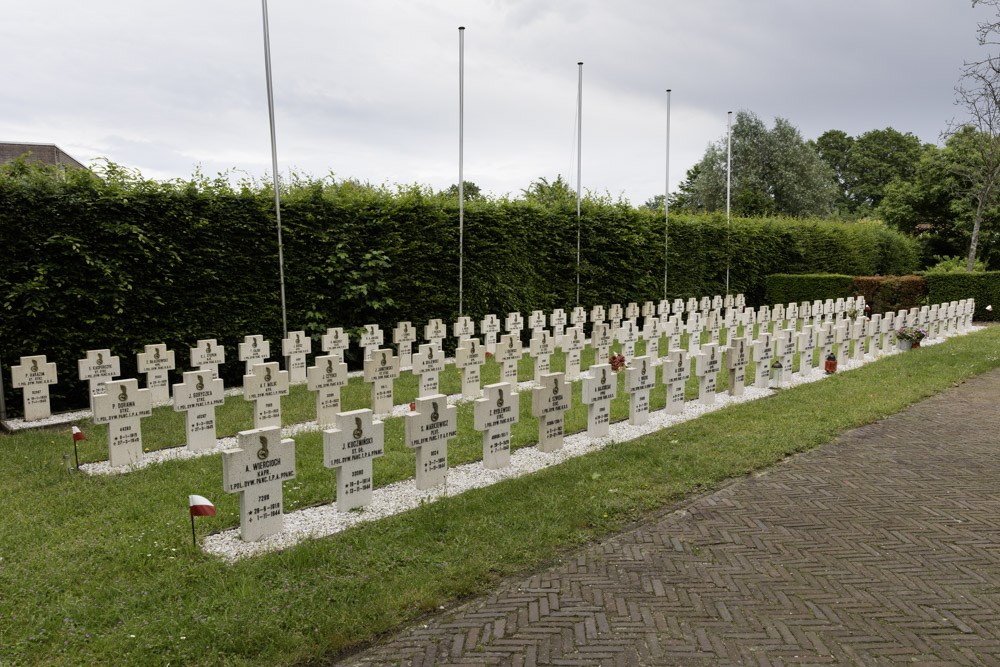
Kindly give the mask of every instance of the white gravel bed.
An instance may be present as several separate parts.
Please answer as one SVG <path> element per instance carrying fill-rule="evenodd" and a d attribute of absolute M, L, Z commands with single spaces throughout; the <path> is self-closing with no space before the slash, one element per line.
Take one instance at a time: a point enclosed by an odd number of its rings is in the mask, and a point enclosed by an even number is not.
<path fill-rule="evenodd" d="M 486 487 L 501 481 L 529 474 L 616 443 L 626 442 L 735 404 L 763 398 L 774 394 L 775 390 L 747 386 L 741 396 L 718 393 L 713 404 L 705 405 L 696 400 L 686 402 L 680 414 L 666 414 L 662 409 L 651 412 L 646 424 L 632 426 L 626 420 L 610 425 L 608 435 L 598 438 L 590 438 L 583 432 L 566 436 L 561 450 L 550 453 L 541 452 L 535 447 L 525 447 L 511 453 L 510 466 L 500 470 L 489 470 L 474 462 L 449 469 L 446 483 L 434 489 L 418 491 L 412 478 L 375 489 L 371 503 L 359 511 L 338 512 L 334 503 L 285 513 L 282 532 L 255 542 L 242 542 L 239 528 L 230 529 L 205 537 L 201 547 L 208 553 L 230 562 L 288 548 L 304 540 L 324 537 L 335 534 L 362 523 L 373 521 L 406 511 L 441 498 L 458 495 L 472 489 Z M 826 375 L 821 366 L 792 374 L 783 386 L 791 387 L 822 380 Z M 861 360 L 851 359 L 838 363 L 838 371 L 852 370 L 900 351 L 895 349 L 885 354 L 867 354 Z M 923 341 L 924 346 L 943 342 L 943 338 Z M 531 381 L 519 383 L 519 390 L 535 384 Z M 330 483 L 335 484 L 335 476 L 331 474 Z M 972 327 L 971 332 L 982 327 Z"/>

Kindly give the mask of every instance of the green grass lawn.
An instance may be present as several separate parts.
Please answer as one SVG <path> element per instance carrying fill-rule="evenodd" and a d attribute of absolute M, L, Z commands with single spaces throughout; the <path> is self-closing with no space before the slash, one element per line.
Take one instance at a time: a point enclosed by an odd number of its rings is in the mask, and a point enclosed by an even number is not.
<path fill-rule="evenodd" d="M 893 357 L 758 401 L 736 405 L 628 443 L 622 443 L 523 478 L 510 480 L 287 550 L 229 565 L 192 548 L 186 495 L 204 494 L 218 506 L 218 517 L 199 519 L 198 535 L 238 525 L 238 497 L 222 493 L 220 456 L 170 462 L 125 475 L 95 478 L 67 474 L 61 456 L 72 451 L 68 427 L 0 436 L 0 483 L 8 509 L 0 523 L 0 664 L 123 664 L 279 664 L 303 661 L 349 649 L 447 602 L 489 589 L 502 577 L 536 566 L 563 551 L 615 530 L 690 493 L 770 465 L 788 455 L 826 442 L 845 429 L 877 420 L 957 382 L 1000 365 L 1000 327 Z M 287 510 L 334 500 L 334 473 L 322 466 L 322 433 L 296 436 L 297 479 L 284 484 Z M 387 452 L 375 465 L 376 486 L 413 477 L 414 455 L 402 442 L 402 419 L 386 422 Z M 154 449 L 183 442 L 183 418 L 161 407 L 143 425 L 144 445 Z M 449 448 L 449 464 L 454 465 L 481 459 L 481 436 L 472 429 L 471 405 L 459 407 L 459 435 Z M 239 396 L 218 410 L 221 435 L 249 427 L 251 409 Z M 314 418 L 314 396 L 300 386 L 283 403 L 285 423 Z M 105 428 L 81 422 L 89 440 L 83 443 L 81 461 L 106 458 Z M 524 397 L 514 447 L 530 446 L 537 438 L 537 424 Z M 343 390 L 344 410 L 367 406 L 367 388 L 357 380 Z M 585 429 L 586 414 L 576 382 L 566 430 Z M 416 378 L 403 376 L 396 384 L 397 404 L 415 396 Z M 441 374 L 442 393 L 457 393 L 461 387 L 454 367 Z M 622 376 L 613 417 L 628 415 Z M 483 369 L 483 383 L 496 382 L 500 368 L 492 362 Z M 531 378 L 531 360 L 526 358 L 520 369 L 521 379 Z M 653 407 L 664 405 L 664 388 L 656 388 Z M 563 369 L 562 357 L 556 356 L 552 368 Z M 688 387 L 689 401 L 696 393 L 694 379 Z M 589 349 L 583 367 L 593 362 Z"/>

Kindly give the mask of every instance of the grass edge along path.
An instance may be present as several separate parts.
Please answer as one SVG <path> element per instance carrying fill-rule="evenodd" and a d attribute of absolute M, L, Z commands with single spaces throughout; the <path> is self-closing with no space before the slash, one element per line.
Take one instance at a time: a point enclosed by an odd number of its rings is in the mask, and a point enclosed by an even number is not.
<path fill-rule="evenodd" d="M 733 406 L 639 439 L 615 445 L 540 472 L 453 497 L 325 539 L 304 542 L 294 548 L 229 565 L 182 548 L 167 564 L 135 560 L 127 543 L 136 537 L 80 526 L 86 533 L 72 551 L 79 561 L 47 564 L 53 572 L 64 572 L 65 581 L 52 581 L 51 591 L 17 591 L 29 585 L 16 579 L 29 570 L 0 559 L 0 661 L 32 664 L 40 662 L 161 664 L 167 662 L 210 664 L 268 664 L 323 661 L 363 645 L 447 603 L 492 589 L 501 578 L 524 572 L 590 540 L 601 538 L 694 492 L 772 465 L 789 455 L 815 447 L 847 429 L 875 421 L 965 379 L 1000 366 L 1000 326 L 888 358 L 825 380 L 781 391 L 772 397 Z M 59 626 L 59 618 L 87 627 L 88 640 Z M 89 593 L 100 598 L 97 588 L 116 604 L 85 604 Z M 123 551 L 101 561 L 93 556 L 92 550 Z M 52 556 L 38 553 L 39 569 Z"/>

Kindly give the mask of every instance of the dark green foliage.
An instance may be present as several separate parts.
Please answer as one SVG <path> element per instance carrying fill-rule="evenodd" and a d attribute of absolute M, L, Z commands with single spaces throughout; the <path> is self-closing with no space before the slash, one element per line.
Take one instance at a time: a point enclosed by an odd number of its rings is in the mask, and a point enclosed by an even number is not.
<path fill-rule="evenodd" d="M 772 274 L 766 278 L 765 299 L 770 304 L 779 304 L 800 303 L 804 301 L 808 301 L 844 298 L 851 296 L 851 288 L 854 278 L 853 276 L 837 274 Z"/>
<path fill-rule="evenodd" d="M 20 413 L 20 392 L 10 388 L 10 365 L 23 355 L 43 353 L 58 364 L 59 384 L 51 388 L 56 409 L 82 405 L 86 396 L 75 365 L 87 349 L 107 347 L 121 357 L 123 377 L 135 376 L 135 355 L 146 344 L 164 342 L 177 353 L 178 379 L 198 338 L 215 338 L 226 348 L 227 362 L 220 371 L 228 386 L 243 383 L 236 345 L 248 334 L 261 334 L 272 343 L 273 358 L 280 355 L 281 321 L 273 193 L 251 182 L 234 187 L 224 180 L 158 183 L 108 165 L 100 178 L 85 170 L 57 176 L 45 170 L 16 165 L 0 168 L 0 355 L 9 411 Z M 304 329 L 316 338 L 329 326 L 342 326 L 355 333 L 366 323 L 379 323 L 389 333 L 398 321 L 409 320 L 418 328 L 437 316 L 450 324 L 458 315 L 458 202 L 415 186 L 400 189 L 374 188 L 351 182 L 305 181 L 287 186 L 281 201 L 289 330 Z M 882 225 L 771 219 L 734 219 L 730 231 L 722 215 L 683 215 L 670 217 L 669 298 L 724 294 L 728 246 L 732 248 L 730 292 L 744 292 L 751 306 L 764 303 L 764 277 L 775 272 L 898 273 L 915 269 L 916 245 Z M 534 201 L 475 199 L 465 205 L 464 311 L 478 323 L 484 314 L 572 307 L 576 301 L 576 206 L 546 206 Z M 589 197 L 582 204 L 581 304 L 658 300 L 663 297 L 664 223 L 661 213 Z M 358 368 L 358 351 L 351 349 L 347 362 Z"/>
<path fill-rule="evenodd" d="M 924 276 L 927 284 L 928 300 L 932 303 L 948 302 L 968 298 L 975 299 L 974 321 L 1000 321 L 1000 270 L 990 272 L 956 273 L 929 273 Z M 994 306 L 992 312 L 985 310 L 990 305 Z"/>
<path fill-rule="evenodd" d="M 898 276 L 862 276 L 854 279 L 852 287 L 853 295 L 864 297 L 866 303 L 871 309 L 870 314 L 878 314 L 916 307 L 927 303 L 927 283 L 923 277 L 914 275 Z"/>

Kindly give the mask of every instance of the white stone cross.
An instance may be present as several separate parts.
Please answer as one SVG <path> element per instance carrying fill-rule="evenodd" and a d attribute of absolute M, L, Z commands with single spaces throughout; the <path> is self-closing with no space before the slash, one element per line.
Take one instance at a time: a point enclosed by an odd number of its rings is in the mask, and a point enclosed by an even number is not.
<path fill-rule="evenodd" d="M 327 333 L 322 337 L 321 344 L 321 349 L 328 354 L 337 357 L 339 361 L 344 361 L 344 354 L 349 348 L 350 341 L 349 336 L 344 333 L 343 328 L 339 327 L 327 328 Z"/>
<path fill-rule="evenodd" d="M 685 328 L 688 335 L 688 351 L 691 355 L 696 354 L 700 351 L 701 343 L 701 333 L 704 327 L 704 323 L 702 319 L 701 314 L 697 309 L 688 311 L 687 323 Z"/>
<path fill-rule="evenodd" d="M 483 433 L 483 466 L 488 469 L 500 469 L 510 465 L 511 426 L 519 420 L 519 394 L 512 391 L 512 385 L 506 382 L 486 385 L 483 390 L 483 398 L 477 399 L 474 404 L 474 429 Z"/>
<path fill-rule="evenodd" d="M 143 454 L 140 419 L 151 416 L 152 410 L 150 391 L 146 389 L 138 390 L 138 381 L 134 378 L 106 382 L 107 393 L 94 396 L 94 415 L 93 420 L 95 424 L 108 424 L 109 464 L 114 468 L 136 464 L 141 460 Z"/>
<path fill-rule="evenodd" d="M 770 365 L 771 361 L 774 357 L 772 335 L 765 330 L 761 330 L 757 337 L 754 341 L 752 347 L 753 359 L 755 363 L 755 377 L 754 386 L 761 388 L 765 388 L 768 386 L 770 377 Z"/>
<path fill-rule="evenodd" d="M 727 342 L 730 337 L 735 337 L 739 334 L 737 329 L 739 324 L 737 312 L 734 308 L 727 308 L 724 312 L 722 319 L 722 326 L 727 332 Z"/>
<path fill-rule="evenodd" d="M 673 314 L 668 317 L 661 334 L 667 337 L 667 351 L 673 351 L 681 348 L 682 324 L 680 314 Z"/>
<path fill-rule="evenodd" d="M 804 324 L 798 336 L 799 360 L 799 374 L 803 374 L 811 373 L 814 366 L 814 351 L 816 348 L 816 337 L 814 325 L 808 324 Z"/>
<path fill-rule="evenodd" d="M 215 408 L 224 404 L 225 400 L 223 379 L 219 378 L 211 379 L 205 371 L 194 371 L 184 372 L 182 382 L 173 385 L 173 411 L 185 413 L 186 435 L 186 446 L 189 451 L 198 451 L 214 448 L 216 444 L 216 431 Z"/>
<path fill-rule="evenodd" d="M 424 339 L 436 346 L 438 351 L 443 351 L 442 341 L 447 337 L 447 330 L 441 319 L 431 319 L 424 328 Z"/>
<path fill-rule="evenodd" d="M 771 324 L 771 317 L 770 306 L 765 304 L 757 310 L 756 320 L 759 325 L 759 331 L 765 331 L 769 333 L 772 333 Z"/>
<path fill-rule="evenodd" d="M 745 385 L 745 370 L 749 362 L 750 346 L 746 337 L 732 337 L 728 338 L 726 352 L 726 365 L 729 371 L 728 395 L 739 396 L 744 393 Z"/>
<path fill-rule="evenodd" d="M 224 492 L 240 494 L 240 527 L 241 537 L 244 542 L 253 542 L 281 532 L 283 525 L 283 481 L 294 479 L 296 475 L 294 439 L 281 439 L 279 426 L 242 431 L 238 435 L 238 447 L 222 451 Z"/>
<path fill-rule="evenodd" d="M 665 323 L 670 314 L 670 303 L 668 299 L 663 299 L 658 302 L 657 307 L 657 315 L 661 321 L 661 325 Z"/>
<path fill-rule="evenodd" d="M 560 345 L 565 355 L 566 363 L 566 375 L 571 381 L 577 379 L 580 374 L 581 356 L 582 352 L 586 345 L 586 341 L 582 326 L 575 326 L 566 330 Z"/>
<path fill-rule="evenodd" d="M 412 347 L 414 342 L 416 342 L 416 330 L 409 321 L 397 322 L 397 326 L 393 330 L 393 342 L 397 347 L 397 352 L 400 359 L 401 367 L 410 367 L 412 364 Z"/>
<path fill-rule="evenodd" d="M 418 375 L 418 396 L 423 397 L 439 393 L 439 373 L 444 370 L 445 365 L 443 352 L 433 343 L 419 345 L 418 353 L 413 356 L 412 373 Z"/>
<path fill-rule="evenodd" d="M 666 398 L 665 413 L 670 414 L 677 414 L 683 411 L 686 383 L 690 378 L 690 368 L 687 352 L 679 347 L 670 351 L 663 362 L 662 381 L 666 387 Z"/>
<path fill-rule="evenodd" d="M 631 366 L 626 369 L 626 391 L 630 394 L 629 409 L 629 424 L 634 425 L 640 425 L 648 422 L 650 407 L 650 390 L 654 388 L 656 383 L 656 372 L 652 362 L 654 358 L 647 356 L 641 356 L 634 359 Z"/>
<path fill-rule="evenodd" d="M 823 322 L 818 334 L 820 353 L 820 364 L 822 365 L 831 353 L 836 342 L 836 335 L 834 329 L 833 321 L 828 320 Z"/>
<path fill-rule="evenodd" d="M 281 427 L 281 397 L 289 394 L 289 380 L 287 371 L 280 370 L 278 362 L 267 362 L 254 365 L 250 374 L 244 376 L 243 386 L 244 390 L 244 400 L 255 402 L 254 413 L 254 428 Z"/>
<path fill-rule="evenodd" d="M 316 393 L 316 406 L 317 422 L 319 426 L 330 426 L 335 424 L 337 414 L 341 409 L 340 388 L 348 384 L 348 369 L 346 363 L 335 354 L 315 357 L 313 366 L 307 370 L 307 389 Z"/>
<path fill-rule="evenodd" d="M 703 296 L 699 302 L 699 309 L 702 313 L 706 313 L 712 309 L 712 299 L 707 296 Z"/>
<path fill-rule="evenodd" d="M 325 430 L 323 438 L 324 467 L 336 469 L 337 485 L 337 511 L 344 512 L 370 504 L 373 494 L 373 459 L 384 455 L 384 423 L 374 419 L 371 409 L 360 409 L 337 414 L 337 428 Z"/>
<path fill-rule="evenodd" d="M 89 387 L 90 407 L 93 412 L 95 397 L 104 394 L 107 382 L 120 375 L 120 361 L 118 356 L 112 356 L 109 349 L 88 350 L 85 358 L 78 360 L 79 379 L 89 381 Z"/>
<path fill-rule="evenodd" d="M 459 344 L 475 335 L 475 330 L 474 323 L 469 316 L 460 316 L 453 325 L 452 329 L 454 337 L 458 339 Z"/>
<path fill-rule="evenodd" d="M 364 361 L 370 360 L 374 351 L 379 349 L 384 344 L 384 331 L 376 324 L 367 324 L 364 327 L 359 340 L 359 344 L 364 350 Z"/>
<path fill-rule="evenodd" d="M 867 320 L 864 315 L 859 313 L 854 320 L 851 330 L 851 338 L 854 343 L 852 358 L 858 360 L 863 359 L 865 352 L 865 343 L 864 339 L 867 327 Z"/>
<path fill-rule="evenodd" d="M 851 324 L 850 320 L 845 319 L 839 321 L 834 328 L 835 338 L 835 353 L 836 358 L 846 365 L 849 354 L 850 344 Z"/>
<path fill-rule="evenodd" d="M 684 311 L 689 313 L 692 311 L 697 311 L 699 308 L 699 300 L 694 297 L 690 297 L 687 301 L 685 306 Z"/>
<path fill-rule="evenodd" d="M 479 397 L 481 386 L 481 368 L 485 361 L 485 347 L 477 338 L 468 338 L 461 342 L 456 350 L 456 367 L 461 370 L 462 382 L 462 399 L 474 399 Z"/>
<path fill-rule="evenodd" d="M 587 435 L 592 438 L 604 436 L 609 432 L 611 401 L 617 396 L 618 375 L 612 372 L 609 364 L 602 363 L 593 365 L 583 377 L 581 392 L 582 402 L 588 406 L 588 420 Z"/>
<path fill-rule="evenodd" d="M 623 312 L 620 304 L 615 303 L 610 306 L 608 313 L 608 320 L 611 325 L 613 336 L 616 332 L 622 319 Z"/>
<path fill-rule="evenodd" d="M 712 310 L 721 310 L 724 304 L 723 299 L 721 295 L 716 295 L 712 298 L 711 307 Z"/>
<path fill-rule="evenodd" d="M 146 387 L 151 391 L 151 399 L 153 403 L 165 403 L 170 400 L 169 371 L 175 369 L 175 352 L 167 349 L 166 344 L 144 345 L 144 352 L 137 354 L 137 372 L 146 374 Z"/>
<path fill-rule="evenodd" d="M 543 452 L 552 452 L 562 448 L 564 429 L 564 413 L 571 408 L 571 384 L 565 381 L 563 373 L 549 373 L 541 376 L 540 386 L 533 389 L 532 402 L 532 414 L 538 418 L 539 432 L 538 449 Z"/>
<path fill-rule="evenodd" d="M 595 362 L 600 363 L 604 363 L 608 361 L 610 349 L 613 342 L 610 325 L 602 322 L 598 322 L 593 324 L 591 336 L 591 344 L 595 352 Z"/>
<path fill-rule="evenodd" d="M 731 294 L 726 294 L 723 301 L 723 307 L 727 309 L 734 308 L 735 306 L 735 297 Z"/>
<path fill-rule="evenodd" d="M 606 314 L 604 306 L 600 305 L 596 305 L 591 309 L 590 316 L 590 320 L 592 324 L 605 323 Z"/>
<path fill-rule="evenodd" d="M 656 307 L 656 303 L 652 301 L 645 301 L 642 306 L 641 311 L 642 316 L 644 324 L 648 319 L 657 317 Z"/>
<path fill-rule="evenodd" d="M 682 315 L 685 311 L 685 305 L 683 299 L 679 298 L 675 298 L 672 304 L 671 310 L 671 314 L 678 315 Z"/>
<path fill-rule="evenodd" d="M 785 308 L 783 304 L 775 304 L 771 311 L 771 319 L 774 324 L 775 322 L 775 332 L 783 328 L 785 317 Z"/>
<path fill-rule="evenodd" d="M 880 322 L 881 344 L 880 351 L 883 355 L 889 353 L 895 346 L 895 335 L 894 320 L 895 314 L 892 312 L 887 312 L 882 314 Z"/>
<path fill-rule="evenodd" d="M 702 346 L 699 354 L 693 355 L 695 362 L 695 373 L 699 379 L 699 401 L 703 404 L 711 404 L 715 403 L 717 373 L 721 370 L 721 351 L 716 343 L 707 343 Z"/>
<path fill-rule="evenodd" d="M 644 320 L 641 336 L 646 342 L 644 355 L 651 358 L 653 366 L 660 365 L 659 350 L 659 346 L 661 333 L 660 320 L 655 317 L 649 317 Z"/>
<path fill-rule="evenodd" d="M 535 310 L 530 314 L 528 322 L 528 327 L 533 333 L 545 329 L 546 318 L 542 310 Z"/>
<path fill-rule="evenodd" d="M 288 370 L 290 384 L 300 384 L 306 382 L 307 357 L 312 351 L 312 339 L 301 330 L 288 332 L 288 336 L 282 340 L 282 355 L 285 359 L 286 370 Z"/>
<path fill-rule="evenodd" d="M 735 297 L 734 302 L 736 308 L 744 308 L 746 304 L 745 295 L 742 293 L 738 293 Z"/>
<path fill-rule="evenodd" d="M 622 347 L 622 353 L 627 360 L 631 360 L 635 355 L 635 344 L 638 340 L 638 330 L 634 320 L 627 319 L 622 322 L 617 334 L 617 339 Z"/>
<path fill-rule="evenodd" d="M 571 326 L 574 327 L 583 328 L 587 321 L 587 314 L 585 309 L 581 306 L 576 306 L 571 312 L 569 321 Z"/>
<path fill-rule="evenodd" d="M 422 490 L 445 484 L 448 468 L 447 455 L 448 441 L 457 437 L 457 407 L 448 404 L 445 395 L 438 394 L 433 396 L 417 398 L 415 402 L 415 411 L 405 415 L 404 425 L 406 446 L 416 450 L 416 488 Z"/>
<path fill-rule="evenodd" d="M 57 383 L 57 368 L 55 362 L 48 362 L 45 355 L 21 356 L 19 365 L 11 367 L 13 387 L 23 389 L 23 395 L 24 417 L 25 421 L 34 421 L 51 417 L 51 411 L 49 393 L 49 385 Z"/>
<path fill-rule="evenodd" d="M 510 333 L 501 337 L 496 353 L 496 359 L 501 365 L 501 378 L 502 382 L 509 383 L 512 387 L 516 388 L 518 384 L 518 365 L 523 354 L 523 348 L 519 333 Z"/>
<path fill-rule="evenodd" d="M 555 349 L 555 342 L 545 329 L 535 331 L 530 343 L 529 352 L 534 360 L 534 381 L 538 383 L 543 374 L 549 373 L 550 369 L 550 358 Z"/>
<path fill-rule="evenodd" d="M 557 308 L 552 311 L 549 320 L 552 328 L 553 336 L 557 341 L 561 340 L 564 333 L 567 320 L 566 312 L 561 308 Z"/>
<path fill-rule="evenodd" d="M 524 320 L 522 316 L 519 312 L 509 312 L 505 320 L 505 332 L 519 335 L 524 328 Z"/>
<path fill-rule="evenodd" d="M 797 347 L 797 332 L 790 328 L 778 330 L 775 335 L 778 357 L 782 367 L 786 371 L 783 380 L 786 384 L 790 381 L 794 366 L 794 357 Z"/>
<path fill-rule="evenodd" d="M 372 358 L 364 362 L 364 381 L 371 384 L 371 401 L 372 409 L 375 414 L 391 413 L 393 406 L 394 380 L 400 376 L 399 357 L 394 354 L 391 349 L 381 349 L 373 351 Z"/>
<path fill-rule="evenodd" d="M 625 314 L 625 319 L 634 322 L 632 323 L 637 323 L 637 320 L 640 315 L 640 308 L 636 302 L 629 302 L 626 307 Z"/>
<path fill-rule="evenodd" d="M 496 354 L 496 344 L 501 331 L 501 324 L 499 318 L 494 314 L 487 314 L 480 323 L 480 330 L 484 338 L 487 352 L 494 355 Z"/>
<path fill-rule="evenodd" d="M 881 346 L 881 314 L 873 314 L 867 322 L 865 333 L 868 351 L 873 357 L 877 354 Z"/>
<path fill-rule="evenodd" d="M 201 371 L 211 373 L 213 379 L 218 378 L 218 370 L 220 365 L 225 363 L 225 354 L 224 347 L 217 344 L 216 339 L 199 339 L 194 348 L 190 348 L 190 358 L 191 366 Z"/>
<path fill-rule="evenodd" d="M 254 365 L 266 361 L 270 356 L 270 345 L 269 341 L 263 339 L 263 335 L 249 335 L 244 337 L 244 342 L 238 344 L 238 360 L 245 362 L 245 375 L 250 374 Z"/>
<path fill-rule="evenodd" d="M 709 312 L 706 321 L 706 328 L 709 333 L 709 342 L 712 343 L 719 344 L 720 340 L 720 333 L 722 326 L 722 319 L 720 315 L 720 311 L 714 309 Z"/>

